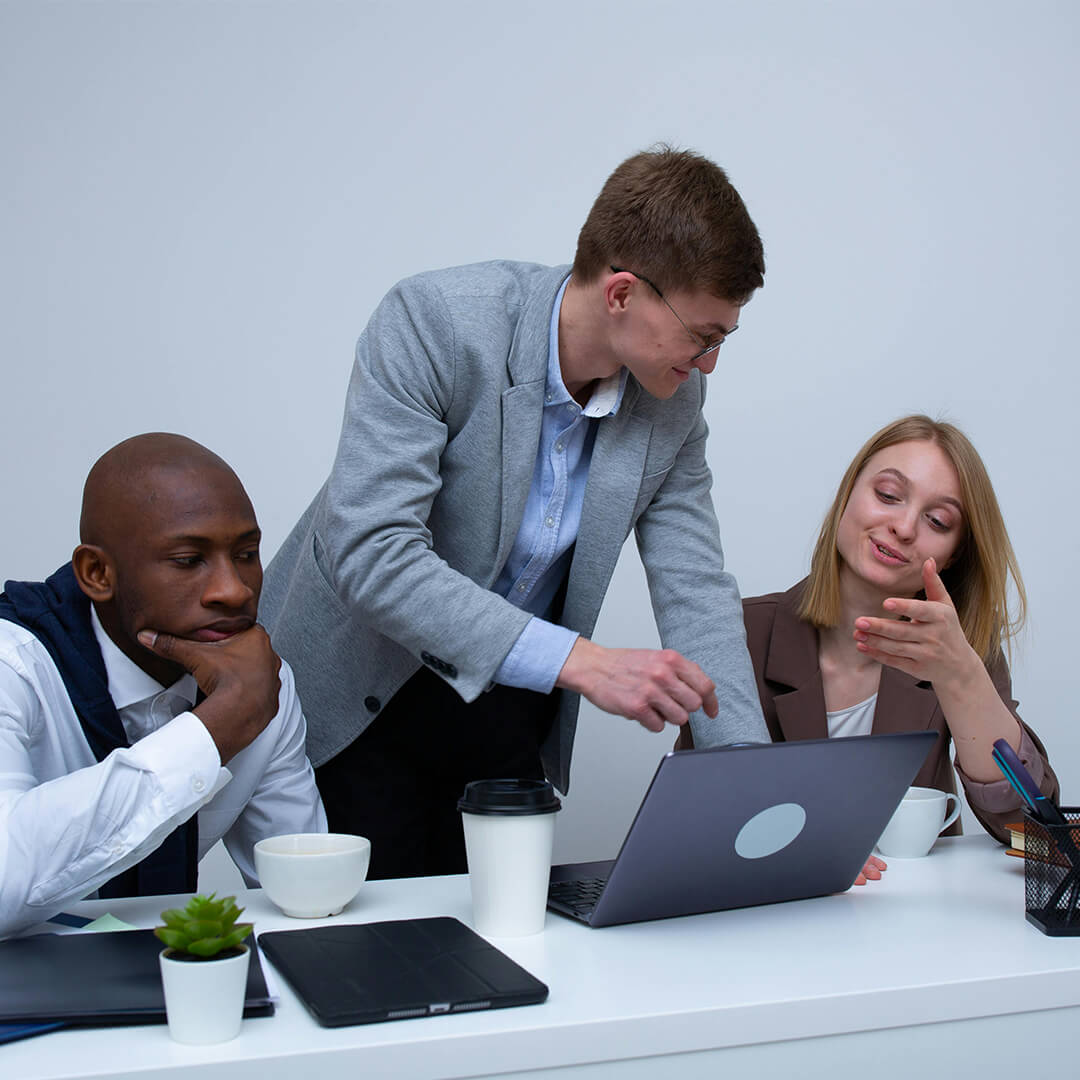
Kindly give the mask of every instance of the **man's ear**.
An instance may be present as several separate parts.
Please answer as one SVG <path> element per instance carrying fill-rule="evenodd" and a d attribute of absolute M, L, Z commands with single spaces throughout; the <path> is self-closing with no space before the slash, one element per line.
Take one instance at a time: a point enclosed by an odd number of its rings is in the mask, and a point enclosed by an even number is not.
<path fill-rule="evenodd" d="M 76 579 L 81 589 L 93 603 L 106 603 L 112 600 L 115 592 L 115 568 L 113 562 L 103 548 L 93 545 L 81 544 L 73 551 L 72 564 Z"/>
<path fill-rule="evenodd" d="M 603 284 L 603 294 L 606 307 L 610 314 L 619 314 L 626 310 L 635 290 L 637 279 L 627 271 L 612 273 Z"/>

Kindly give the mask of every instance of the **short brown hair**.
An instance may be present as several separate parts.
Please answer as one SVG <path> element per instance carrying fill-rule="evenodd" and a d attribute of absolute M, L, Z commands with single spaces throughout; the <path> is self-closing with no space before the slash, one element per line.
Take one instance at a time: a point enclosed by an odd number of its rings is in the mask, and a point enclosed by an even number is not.
<path fill-rule="evenodd" d="M 940 447 L 958 474 L 966 532 L 950 565 L 940 574 L 957 610 L 959 620 L 969 644 L 988 666 L 1001 654 L 1001 646 L 1018 632 L 1026 618 L 1026 595 L 1015 556 L 995 494 L 983 462 L 968 438 L 952 424 L 936 421 L 924 415 L 910 415 L 890 423 L 867 441 L 846 470 L 835 498 L 825 518 L 812 558 L 810 573 L 799 609 L 800 617 L 818 627 L 836 627 L 840 619 L 838 527 L 857 478 L 873 455 L 892 445 L 912 441 L 929 441 Z M 1016 614 L 1010 614 L 1008 579 L 1012 578 L 1017 594 Z"/>
<path fill-rule="evenodd" d="M 632 156 L 616 168 L 600 192 L 579 235 L 572 275 L 583 282 L 591 282 L 615 265 L 645 275 L 663 290 L 704 289 L 718 297 L 741 305 L 763 284 L 764 256 L 761 238 L 740 196 L 720 167 L 697 153 L 661 146 Z"/>

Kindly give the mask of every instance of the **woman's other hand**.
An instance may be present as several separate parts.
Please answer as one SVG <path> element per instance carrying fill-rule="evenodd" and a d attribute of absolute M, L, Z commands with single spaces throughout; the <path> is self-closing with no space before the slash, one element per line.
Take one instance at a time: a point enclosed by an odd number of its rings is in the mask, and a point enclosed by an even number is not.
<path fill-rule="evenodd" d="M 887 870 L 887 865 L 885 861 L 874 855 L 870 855 L 863 868 L 857 876 L 853 884 L 859 886 L 867 884 L 868 880 L 879 880 L 883 871 Z"/>

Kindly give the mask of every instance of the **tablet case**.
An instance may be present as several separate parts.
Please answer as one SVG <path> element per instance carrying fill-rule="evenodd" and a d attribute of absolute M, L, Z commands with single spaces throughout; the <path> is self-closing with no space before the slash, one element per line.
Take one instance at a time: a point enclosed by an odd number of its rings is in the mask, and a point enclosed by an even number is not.
<path fill-rule="evenodd" d="M 290 931 L 270 931 L 259 935 L 259 945 L 291 985 L 319 1024 L 332 1027 L 540 1003 L 547 998 L 549 988 L 455 918 L 440 917 L 348 925 L 333 925 Z"/>
<path fill-rule="evenodd" d="M 96 1026 L 164 1022 L 166 1018 L 158 956 L 163 946 L 150 929 L 101 933 L 61 934 L 44 933 L 0 942 L 0 1024 L 40 1024 L 60 1022 L 66 1025 Z M 257 949 L 252 949 L 244 1009 L 244 1017 L 273 1015 L 274 1007 L 268 992 Z"/>

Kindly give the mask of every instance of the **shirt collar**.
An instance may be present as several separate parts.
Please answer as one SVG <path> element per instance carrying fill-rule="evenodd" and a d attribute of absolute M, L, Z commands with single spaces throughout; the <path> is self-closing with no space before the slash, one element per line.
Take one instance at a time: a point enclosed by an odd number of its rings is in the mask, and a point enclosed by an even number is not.
<path fill-rule="evenodd" d="M 545 406 L 575 403 L 562 381 L 558 344 L 559 316 L 564 295 L 570 280 L 569 275 L 556 295 L 549 330 L 549 352 L 545 391 Z M 581 411 L 587 418 L 600 418 L 615 415 L 618 411 L 624 395 L 628 371 L 624 366 L 619 371 L 595 383 L 589 400 Z"/>
<path fill-rule="evenodd" d="M 104 630 L 95 608 L 91 606 L 90 616 L 92 628 L 100 648 L 107 676 L 109 692 L 117 709 L 121 710 L 129 706 L 160 694 L 165 688 L 137 665 L 121 651 Z M 191 674 L 185 674 L 169 689 L 193 705 L 196 698 L 197 685 Z"/>

